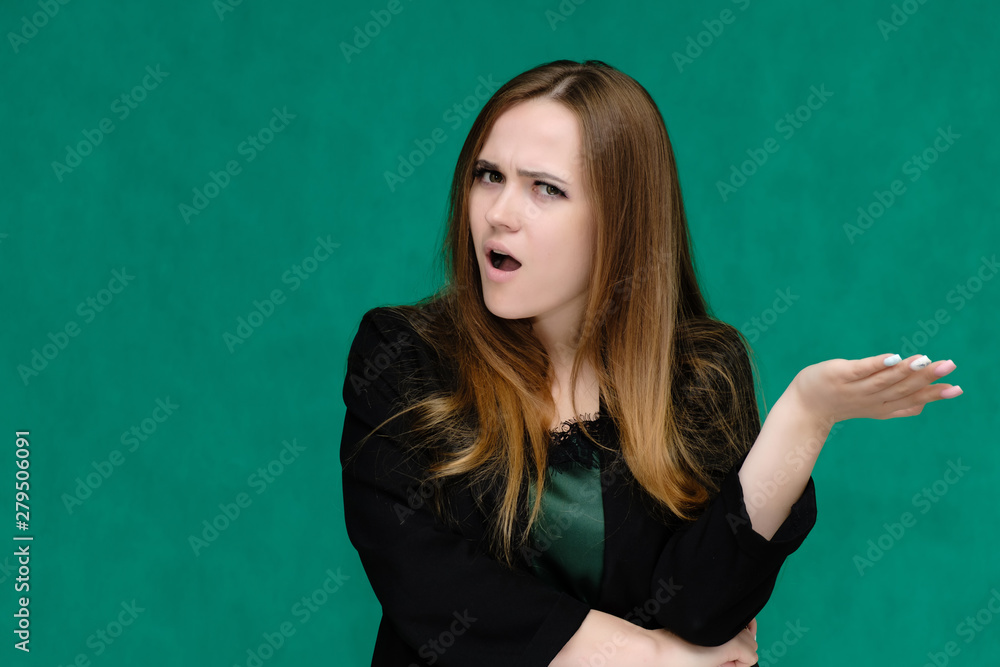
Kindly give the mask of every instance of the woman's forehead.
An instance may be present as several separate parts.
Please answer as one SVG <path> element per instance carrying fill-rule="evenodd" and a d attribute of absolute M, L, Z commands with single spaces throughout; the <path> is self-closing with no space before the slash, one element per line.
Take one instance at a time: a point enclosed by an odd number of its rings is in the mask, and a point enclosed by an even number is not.
<path fill-rule="evenodd" d="M 547 172 L 569 181 L 575 180 L 580 169 L 581 139 L 578 121 L 574 113 L 560 103 L 543 99 L 524 102 L 507 109 L 495 122 L 477 158 L 487 161 L 504 169 L 523 170 L 527 172 Z"/>

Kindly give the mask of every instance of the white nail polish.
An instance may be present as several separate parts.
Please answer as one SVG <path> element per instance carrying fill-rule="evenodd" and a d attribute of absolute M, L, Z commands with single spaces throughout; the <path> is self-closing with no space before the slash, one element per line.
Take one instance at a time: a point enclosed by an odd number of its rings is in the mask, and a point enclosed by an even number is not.
<path fill-rule="evenodd" d="M 899 354 L 895 354 L 889 357 L 884 360 L 884 365 L 888 367 L 889 366 L 893 366 L 901 361 L 901 358 Z"/>
<path fill-rule="evenodd" d="M 922 356 L 910 364 L 910 368 L 915 371 L 924 368 L 932 362 L 926 355 L 922 355 Z"/>

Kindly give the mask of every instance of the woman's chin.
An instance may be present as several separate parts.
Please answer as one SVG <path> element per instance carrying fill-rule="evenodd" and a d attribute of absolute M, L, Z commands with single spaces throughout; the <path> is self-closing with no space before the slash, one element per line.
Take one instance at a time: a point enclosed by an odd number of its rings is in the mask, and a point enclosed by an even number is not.
<path fill-rule="evenodd" d="M 531 313 L 527 312 L 523 307 L 513 304 L 495 303 L 487 299 L 485 303 L 487 310 L 495 316 L 502 319 L 513 320 L 526 318 L 531 316 Z"/>

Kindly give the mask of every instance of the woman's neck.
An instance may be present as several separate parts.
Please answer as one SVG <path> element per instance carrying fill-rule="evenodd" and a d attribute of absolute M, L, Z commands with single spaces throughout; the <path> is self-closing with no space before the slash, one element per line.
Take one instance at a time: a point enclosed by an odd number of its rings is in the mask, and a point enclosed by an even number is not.
<path fill-rule="evenodd" d="M 555 429 L 565 421 L 578 419 L 583 415 L 593 415 L 599 412 L 600 404 L 600 389 L 597 374 L 592 364 L 586 361 L 582 363 L 578 377 L 575 391 L 576 409 L 574 410 L 570 388 L 570 378 L 572 366 L 571 362 L 560 366 L 553 366 L 552 395 L 556 413 L 550 428 Z"/>

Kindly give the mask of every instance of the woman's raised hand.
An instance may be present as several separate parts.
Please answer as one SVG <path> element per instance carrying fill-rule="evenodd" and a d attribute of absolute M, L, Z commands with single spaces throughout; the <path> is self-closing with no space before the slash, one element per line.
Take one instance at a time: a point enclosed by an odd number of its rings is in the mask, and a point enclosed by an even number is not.
<path fill-rule="evenodd" d="M 951 360 L 932 362 L 924 355 L 915 355 L 904 360 L 894 354 L 884 354 L 856 360 L 834 359 L 808 366 L 798 373 L 789 387 L 789 392 L 801 407 L 826 424 L 856 418 L 886 419 L 918 415 L 926 403 L 942 399 L 954 398 L 962 393 L 961 387 L 948 384 L 930 384 L 956 369 L 956 365 Z"/>

